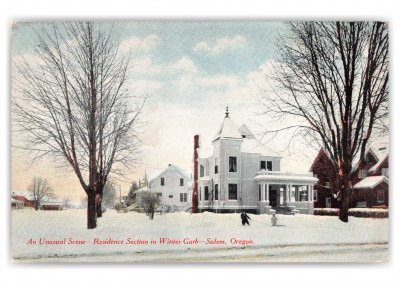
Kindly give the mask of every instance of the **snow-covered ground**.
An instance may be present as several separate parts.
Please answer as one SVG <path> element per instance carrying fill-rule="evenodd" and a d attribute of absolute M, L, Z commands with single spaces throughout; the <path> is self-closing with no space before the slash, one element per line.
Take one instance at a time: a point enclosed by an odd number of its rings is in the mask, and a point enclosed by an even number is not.
<path fill-rule="evenodd" d="M 204 213 L 200 214 L 180 213 L 173 213 L 155 216 L 154 220 L 150 220 L 146 215 L 132 212 L 123 214 L 110 209 L 98 221 L 98 228 L 91 230 L 86 229 L 86 210 L 40 211 L 24 209 L 11 211 L 11 252 L 13 261 L 62 262 L 170 262 L 232 261 L 245 262 L 251 261 L 272 262 L 371 262 L 389 261 L 389 219 L 351 218 L 347 224 L 339 221 L 337 217 L 304 215 L 278 215 L 278 226 L 271 226 L 269 215 L 251 215 L 251 226 L 242 226 L 239 214 L 222 214 Z"/>

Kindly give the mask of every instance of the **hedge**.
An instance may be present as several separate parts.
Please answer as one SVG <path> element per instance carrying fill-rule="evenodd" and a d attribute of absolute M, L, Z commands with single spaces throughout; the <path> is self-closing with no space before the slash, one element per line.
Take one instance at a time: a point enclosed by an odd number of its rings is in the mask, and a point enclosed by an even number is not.
<path fill-rule="evenodd" d="M 381 209 L 359 208 L 352 208 L 350 209 L 349 210 L 349 216 L 359 217 L 366 218 L 388 218 L 389 216 L 389 211 L 385 209 Z M 314 211 L 314 215 L 325 216 L 338 216 L 339 212 L 339 209 L 335 208 L 315 208 Z"/>

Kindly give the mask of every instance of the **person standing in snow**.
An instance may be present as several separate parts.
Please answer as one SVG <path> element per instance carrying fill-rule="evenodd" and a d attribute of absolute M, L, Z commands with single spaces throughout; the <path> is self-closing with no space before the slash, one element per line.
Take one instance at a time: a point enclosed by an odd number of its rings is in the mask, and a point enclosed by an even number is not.
<path fill-rule="evenodd" d="M 248 224 L 250 227 L 249 221 L 247 220 L 252 219 L 244 212 L 242 212 L 241 215 L 242 225 Z"/>
<path fill-rule="evenodd" d="M 272 226 L 275 226 L 277 224 L 278 218 L 274 215 L 276 214 L 272 214 L 271 220 Z"/>

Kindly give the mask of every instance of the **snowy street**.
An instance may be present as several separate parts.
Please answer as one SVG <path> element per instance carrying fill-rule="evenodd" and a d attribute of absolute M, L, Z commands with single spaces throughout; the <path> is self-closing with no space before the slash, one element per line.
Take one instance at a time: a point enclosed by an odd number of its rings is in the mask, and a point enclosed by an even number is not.
<path fill-rule="evenodd" d="M 239 214 L 222 214 L 204 213 L 200 214 L 176 213 L 155 216 L 154 220 L 150 220 L 145 214 L 133 213 L 118 213 L 113 210 L 107 211 L 98 221 L 98 227 L 93 230 L 86 230 L 86 210 L 40 211 L 24 209 L 11 212 L 12 254 L 13 261 L 20 262 L 30 261 L 39 262 L 201 262 L 205 261 L 218 262 L 351 262 L 380 262 L 389 260 L 389 219 L 351 218 L 348 224 L 340 222 L 337 217 L 305 215 L 278 215 L 278 226 L 270 226 L 270 216 L 249 214 L 251 226 L 241 226 Z"/>

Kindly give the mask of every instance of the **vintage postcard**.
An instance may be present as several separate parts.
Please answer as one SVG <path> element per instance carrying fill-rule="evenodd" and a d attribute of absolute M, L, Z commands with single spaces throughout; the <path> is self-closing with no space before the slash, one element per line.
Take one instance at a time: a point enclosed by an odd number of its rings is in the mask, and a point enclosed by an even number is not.
<path fill-rule="evenodd" d="M 11 206 L 11 256 L 13 262 L 317 262 L 389 262 L 389 67 L 389 30 L 387 22 L 306 21 L 298 22 L 262 21 L 144 21 L 92 21 L 14 22 L 11 34 L 11 154 L 12 173 L 10 194 Z"/>

